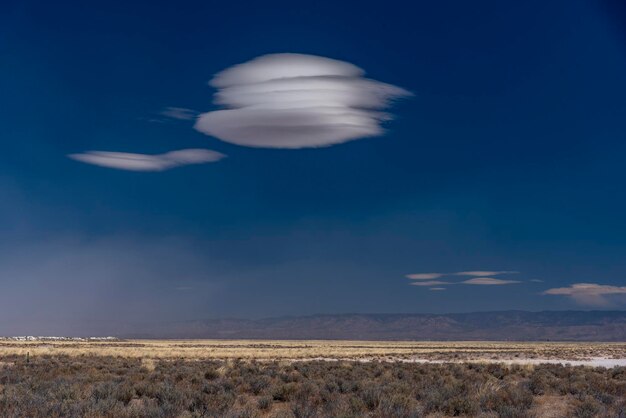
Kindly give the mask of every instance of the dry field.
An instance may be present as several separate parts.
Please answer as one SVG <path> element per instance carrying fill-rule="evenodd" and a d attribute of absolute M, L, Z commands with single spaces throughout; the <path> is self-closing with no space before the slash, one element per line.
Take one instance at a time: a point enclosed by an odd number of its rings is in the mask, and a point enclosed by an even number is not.
<path fill-rule="evenodd" d="M 618 343 L 486 342 L 379 342 L 357 341 L 278 341 L 236 340 L 130 340 L 106 341 L 15 341 L 0 338 L 0 358 L 14 355 L 31 356 L 56 355 L 81 356 L 85 355 L 114 356 L 129 358 L 174 359 L 244 359 L 267 360 L 304 360 L 308 359 L 349 360 L 418 361 L 422 360 L 443 361 L 468 361 L 521 360 L 525 359 L 538 360 L 586 360 L 594 358 L 626 359 L 626 343 Z"/>
<path fill-rule="evenodd" d="M 491 418 L 578 417 L 626 417 L 626 367 L 607 368 L 575 367 L 548 364 L 542 365 L 464 364 L 455 363 L 425 364 L 379 361 L 362 362 L 348 361 L 281 361 L 131 358 L 90 355 L 45 355 L 30 357 L 7 355 L 0 364 L 0 417 L 72 417 L 115 418 L 166 417 L 289 418 L 344 417 L 406 418 L 459 416 Z"/>
<path fill-rule="evenodd" d="M 582 343 L 440 342 L 289 341 L 147 340 L 91 341 L 17 341 L 0 338 L 0 417 L 7 417 L 180 418 L 203 417 L 255 418 L 369 417 L 383 418 L 404 417 L 408 418 L 457 416 L 493 418 L 588 417 L 626 417 L 626 367 L 589 367 L 554 364 L 502 364 L 519 361 L 580 361 L 600 358 L 622 361 L 626 358 L 626 344 Z"/>

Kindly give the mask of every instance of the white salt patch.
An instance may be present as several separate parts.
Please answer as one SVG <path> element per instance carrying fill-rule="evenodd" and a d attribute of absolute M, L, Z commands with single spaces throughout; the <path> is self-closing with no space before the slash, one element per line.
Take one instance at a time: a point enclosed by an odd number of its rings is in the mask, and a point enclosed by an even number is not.
<path fill-rule="evenodd" d="M 582 360 L 548 359 L 525 359 L 521 358 L 517 359 L 480 359 L 458 360 L 437 360 L 418 358 L 379 358 L 375 357 L 363 358 L 338 358 L 316 357 L 314 358 L 302 358 L 288 360 L 293 362 L 316 361 L 328 361 L 332 362 L 339 361 L 352 361 L 364 363 L 375 361 L 388 362 L 410 363 L 431 364 L 460 363 L 474 363 L 509 364 L 528 365 L 553 364 L 575 366 L 602 367 L 606 368 L 621 367 L 626 367 L 626 358 L 617 358 L 617 359 L 601 357 L 593 357 L 588 359 Z"/>

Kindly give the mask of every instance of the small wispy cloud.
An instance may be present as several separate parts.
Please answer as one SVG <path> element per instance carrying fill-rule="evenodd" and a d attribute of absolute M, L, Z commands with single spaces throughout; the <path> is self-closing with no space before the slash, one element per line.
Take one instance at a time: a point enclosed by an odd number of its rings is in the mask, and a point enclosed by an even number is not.
<path fill-rule="evenodd" d="M 452 283 L 441 281 L 434 280 L 430 280 L 428 281 L 418 281 L 410 283 L 410 285 L 419 286 L 432 286 L 443 285 L 452 284 Z"/>
<path fill-rule="evenodd" d="M 520 273 L 517 271 L 463 271 L 459 272 L 448 273 L 442 272 L 420 273 L 408 274 L 404 277 L 415 280 L 427 280 L 440 278 L 446 276 L 468 276 L 483 277 L 500 275 L 505 274 L 515 274 Z"/>
<path fill-rule="evenodd" d="M 439 287 L 431 287 L 433 288 L 429 288 L 429 290 L 434 291 L 445 291 L 446 289 L 447 288 Z"/>
<path fill-rule="evenodd" d="M 181 120 L 191 120 L 196 118 L 199 112 L 191 109 L 179 107 L 167 107 L 158 114 L 169 118 Z"/>
<path fill-rule="evenodd" d="M 480 278 L 475 278 L 466 280 L 460 283 L 470 285 L 504 285 L 520 283 L 520 281 L 512 280 L 506 280 L 488 277 L 482 277 Z"/>
<path fill-rule="evenodd" d="M 227 69 L 219 73 L 210 81 L 210 85 L 218 89 L 214 97 L 215 104 L 222 105 L 224 109 L 200 114 L 195 125 L 196 130 L 224 141 L 243 146 L 292 149 L 328 146 L 362 138 L 377 136 L 384 134 L 382 123 L 392 118 L 381 110 L 389 106 L 393 100 L 412 95 L 408 91 L 392 85 L 365 78 L 363 69 L 349 63 L 319 56 L 290 53 L 265 55 Z"/>
<path fill-rule="evenodd" d="M 505 285 L 519 283 L 521 281 L 513 280 L 508 280 L 491 277 L 506 274 L 516 274 L 520 272 L 509 270 L 505 271 L 487 270 L 477 270 L 473 271 L 464 271 L 449 273 L 439 272 L 406 274 L 407 279 L 416 280 L 409 285 L 422 286 L 434 286 L 429 290 L 446 290 L 440 286 L 461 284 L 474 285 Z M 440 281 L 435 279 L 451 276 L 476 276 L 470 279 L 459 282 Z"/>
<path fill-rule="evenodd" d="M 515 274 L 520 273 L 517 271 L 464 271 L 460 272 L 454 273 L 454 275 L 463 276 L 474 276 L 479 277 L 492 276 L 504 274 Z"/>
<path fill-rule="evenodd" d="M 538 283 L 542 283 L 545 281 L 538 279 L 531 279 L 528 281 Z"/>
<path fill-rule="evenodd" d="M 445 275 L 446 274 L 440 273 L 420 273 L 416 274 L 409 274 L 405 276 L 408 278 L 414 280 L 430 280 L 439 278 Z"/>
<path fill-rule="evenodd" d="M 83 153 L 69 154 L 69 158 L 85 163 L 115 169 L 133 171 L 162 171 L 186 165 L 207 163 L 219 161 L 225 157 L 225 155 L 215 151 L 204 149 L 184 149 L 155 155 L 118 152 L 100 151 L 88 151 Z"/>
<path fill-rule="evenodd" d="M 614 304 L 613 296 L 626 295 L 626 286 L 603 285 L 592 283 L 575 283 L 568 287 L 554 288 L 544 291 L 542 295 L 559 295 L 569 297 L 578 303 L 584 305 L 606 307 Z"/>

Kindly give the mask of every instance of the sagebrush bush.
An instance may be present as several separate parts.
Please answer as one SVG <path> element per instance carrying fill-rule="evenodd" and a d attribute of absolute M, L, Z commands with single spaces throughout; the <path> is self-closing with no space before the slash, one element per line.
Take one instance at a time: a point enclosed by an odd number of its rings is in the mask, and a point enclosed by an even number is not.
<path fill-rule="evenodd" d="M 334 362 L 312 361 L 294 363 L 274 362 L 155 360 L 149 364 L 138 359 L 89 356 L 44 356 L 32 358 L 28 364 L 20 357 L 0 358 L 0 417 L 250 417 L 284 417 L 307 418 L 332 416 L 353 417 L 381 417 L 462 416 L 533 417 L 544 396 L 561 398 L 568 406 L 569 417 L 626 416 L 626 368 L 609 369 L 545 365 L 530 368 L 492 364 L 422 364 L 375 362 Z"/>

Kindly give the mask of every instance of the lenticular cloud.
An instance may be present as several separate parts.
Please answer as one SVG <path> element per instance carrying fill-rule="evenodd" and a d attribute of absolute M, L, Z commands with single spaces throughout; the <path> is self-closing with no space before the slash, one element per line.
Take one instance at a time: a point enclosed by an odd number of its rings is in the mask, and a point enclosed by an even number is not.
<path fill-rule="evenodd" d="M 99 166 L 116 169 L 132 171 L 162 171 L 181 166 L 188 165 L 215 162 L 225 157 L 225 155 L 215 151 L 203 149 L 183 149 L 154 155 L 118 152 L 96 151 L 88 151 L 84 153 L 74 154 L 67 155 L 68 157 L 78 161 Z"/>
<path fill-rule="evenodd" d="M 214 97 L 215 104 L 220 105 L 225 109 L 201 114 L 195 125 L 196 130 L 234 144 L 252 147 L 289 148 L 323 147 L 361 138 L 383 135 L 382 122 L 391 119 L 390 115 L 380 111 L 390 105 L 392 100 L 411 95 L 407 90 L 391 85 L 365 78 L 363 70 L 349 63 L 317 56 L 287 53 L 266 55 L 222 71 L 211 80 L 210 85 L 218 89 Z"/>

